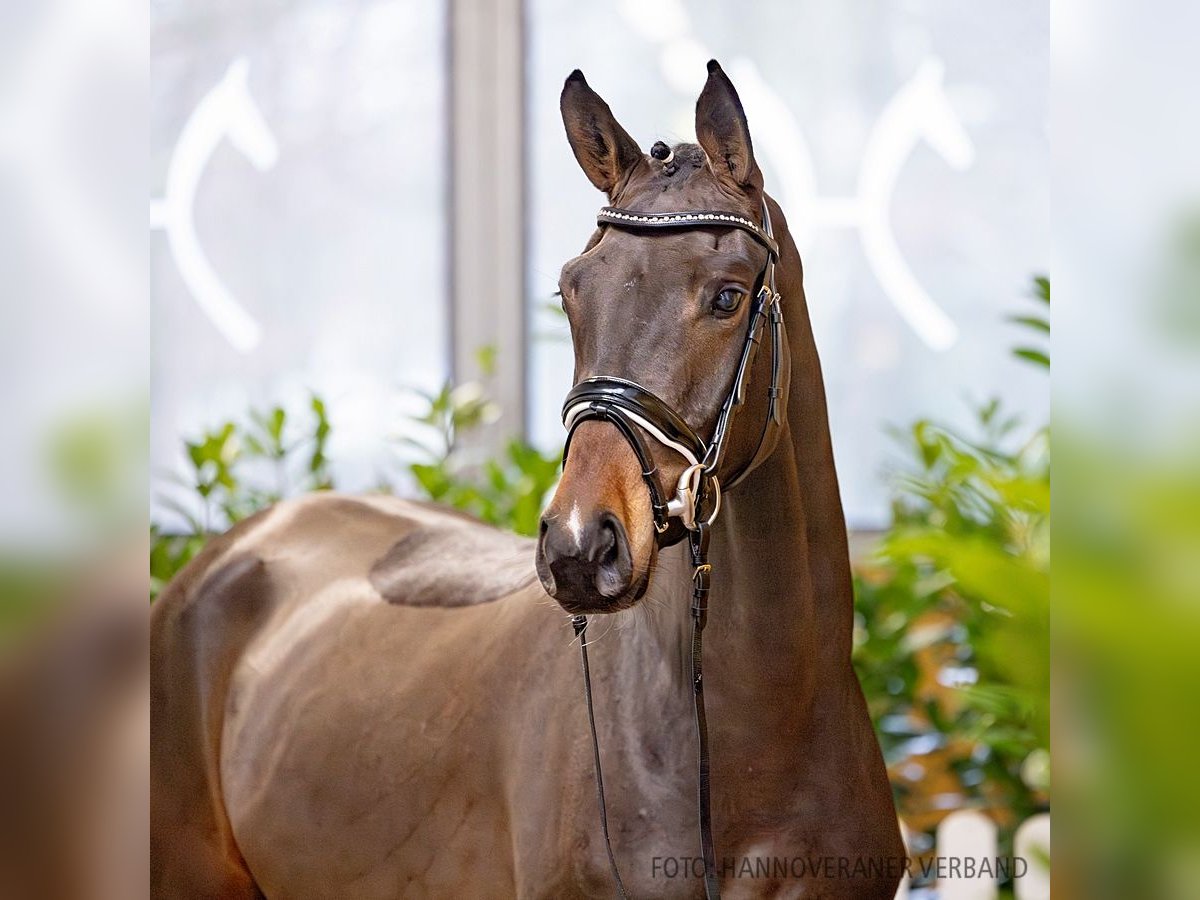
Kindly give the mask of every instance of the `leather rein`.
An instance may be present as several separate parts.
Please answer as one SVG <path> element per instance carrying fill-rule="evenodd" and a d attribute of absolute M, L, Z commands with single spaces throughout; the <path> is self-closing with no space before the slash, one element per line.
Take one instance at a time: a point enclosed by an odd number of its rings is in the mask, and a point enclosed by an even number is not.
<path fill-rule="evenodd" d="M 586 420 L 601 420 L 615 425 L 629 443 L 638 460 L 648 490 L 658 544 L 663 548 L 688 537 L 692 572 L 692 620 L 690 666 L 698 757 L 697 804 L 706 898 L 716 900 L 720 894 L 711 826 L 708 739 L 702 676 L 702 634 L 706 624 L 712 567 L 708 561 L 709 531 L 721 509 L 721 480 L 731 423 L 737 408 L 743 404 L 764 329 L 770 328 L 771 368 L 768 411 L 754 455 L 726 479 L 725 491 L 733 488 L 770 453 L 786 407 L 786 335 L 774 272 L 780 255 L 764 198 L 761 225 L 742 215 L 724 211 L 653 213 L 606 207 L 598 213 L 597 224 L 629 230 L 736 228 L 748 234 L 767 250 L 767 260 L 758 278 L 741 353 L 732 386 L 721 407 L 710 439 L 705 441 L 673 408 L 636 382 L 612 376 L 596 376 L 580 382 L 567 394 L 562 415 L 568 434 L 563 456 L 564 466 L 574 431 Z M 587 713 L 591 735 L 601 828 L 617 895 L 628 898 L 611 845 L 593 704 L 586 635 L 588 618 L 579 614 L 570 620 L 580 643 Z M 646 436 L 683 457 L 687 464 L 672 498 L 664 500 Z M 683 528 L 672 530 L 671 519 L 676 519 Z"/>

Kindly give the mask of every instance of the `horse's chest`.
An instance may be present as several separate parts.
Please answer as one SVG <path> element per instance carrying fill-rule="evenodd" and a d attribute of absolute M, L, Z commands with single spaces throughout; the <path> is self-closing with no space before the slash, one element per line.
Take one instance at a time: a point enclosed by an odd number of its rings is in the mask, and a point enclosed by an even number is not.
<path fill-rule="evenodd" d="M 625 773 L 605 774 L 609 829 L 617 865 L 630 897 L 703 898 L 703 867 L 699 839 L 695 771 L 681 763 L 653 788 L 644 783 L 638 789 L 625 784 Z M 806 896 L 802 893 L 780 891 L 780 883 L 771 877 L 770 861 L 792 855 L 810 845 L 791 831 L 765 830 L 754 823 L 762 819 L 725 810 L 714 831 L 721 877 L 731 879 L 731 897 Z M 612 895 L 613 878 L 601 831 L 595 786 L 589 778 L 578 786 L 582 800 L 572 811 L 571 839 L 562 846 L 561 870 L 571 885 L 566 895 L 605 897 Z"/>

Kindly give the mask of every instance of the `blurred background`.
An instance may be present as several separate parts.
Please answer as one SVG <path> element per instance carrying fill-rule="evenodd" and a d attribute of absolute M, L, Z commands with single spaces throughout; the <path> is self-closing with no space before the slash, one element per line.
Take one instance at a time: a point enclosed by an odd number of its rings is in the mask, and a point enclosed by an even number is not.
<path fill-rule="evenodd" d="M 567 72 L 580 67 L 637 141 L 687 140 L 707 58 L 719 58 L 742 94 L 768 190 L 781 202 L 804 256 L 808 299 L 822 359 L 856 572 L 856 658 L 914 855 L 1019 854 L 1035 876 L 982 883 L 918 877 L 909 897 L 1046 896 L 1050 796 L 1050 644 L 1054 641 L 1056 824 L 1064 824 L 1054 882 L 1062 897 L 1194 897 L 1200 880 L 1200 784 L 1193 774 L 1200 673 L 1200 445 L 1200 181 L 1192 5 L 1161 0 L 1137 8 L 1086 0 L 976 7 L 937 1 L 567 3 L 563 0 L 364 0 L 353 2 L 54 0 L 0 10 L 0 390 L 6 426 L 0 456 L 0 890 L 5 896 L 134 897 L 145 892 L 145 603 L 217 530 L 278 498 L 313 489 L 386 490 L 448 502 L 502 526 L 529 532 L 558 473 L 559 403 L 571 380 L 569 337 L 552 295 L 559 266 L 583 247 L 602 199 L 578 170 L 563 135 L 556 99 Z M 1050 271 L 1055 288 L 1055 443 L 1061 456 L 1055 615 L 1050 617 Z"/>

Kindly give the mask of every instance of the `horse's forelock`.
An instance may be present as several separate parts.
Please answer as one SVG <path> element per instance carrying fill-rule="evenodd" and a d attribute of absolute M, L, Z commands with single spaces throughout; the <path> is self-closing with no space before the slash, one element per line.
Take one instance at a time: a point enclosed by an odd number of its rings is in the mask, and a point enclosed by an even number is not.
<path fill-rule="evenodd" d="M 667 164 L 651 161 L 651 165 L 641 168 L 613 199 L 614 205 L 636 209 L 674 208 L 680 205 L 675 200 L 664 203 L 654 202 L 665 194 L 677 197 L 683 190 L 695 196 L 694 207 L 728 208 L 728 189 L 724 188 L 706 165 L 707 157 L 702 147 L 693 142 L 680 142 L 671 147 L 673 155 Z M 755 201 L 747 205 L 746 210 L 757 209 Z"/>

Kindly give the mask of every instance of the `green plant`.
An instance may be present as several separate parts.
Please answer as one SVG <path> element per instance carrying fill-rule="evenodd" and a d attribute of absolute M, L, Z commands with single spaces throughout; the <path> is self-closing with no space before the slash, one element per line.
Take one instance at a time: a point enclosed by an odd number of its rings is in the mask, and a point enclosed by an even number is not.
<path fill-rule="evenodd" d="M 1050 304 L 1050 280 L 1044 276 L 1038 276 L 1033 279 L 1032 298 L 1046 307 L 1045 311 L 1040 310 L 1036 313 L 1014 315 L 1008 318 L 1010 322 L 1022 326 L 1040 338 L 1049 339 L 1051 326 L 1048 316 L 1048 311 Z M 1013 355 L 1046 369 L 1050 368 L 1049 348 L 1023 345 L 1013 349 Z"/>
<path fill-rule="evenodd" d="M 153 600 L 174 576 L 181 569 L 202 550 L 208 538 L 207 534 L 195 532 L 182 534 L 165 533 L 159 525 L 152 524 L 150 528 L 151 545 L 149 562 L 150 578 L 150 595 Z"/>
<path fill-rule="evenodd" d="M 282 407 L 276 406 L 266 411 L 250 410 L 246 422 L 226 421 L 183 445 L 190 468 L 186 476 L 169 475 L 165 489 L 159 489 L 157 497 L 160 506 L 177 514 L 187 527 L 183 530 L 165 531 L 159 523 L 152 524 L 150 566 L 152 597 L 201 550 L 211 534 L 295 492 L 333 488 L 326 451 L 331 428 L 324 400 L 313 393 L 309 399 L 307 423 L 292 421 Z"/>
<path fill-rule="evenodd" d="M 930 828 L 950 804 L 991 808 L 1009 826 L 1049 801 L 1049 574 L 1050 462 L 1048 425 L 1020 435 L 1019 420 L 993 401 L 977 409 L 975 434 L 965 435 L 925 419 L 895 433 L 909 459 L 893 479 L 893 523 L 881 540 L 877 557 L 859 568 L 856 578 L 856 626 L 855 660 L 890 769 L 900 811 L 913 828 Z M 1019 358 L 1048 369 L 1049 351 L 1024 345 L 1013 351 Z M 1021 315 L 1011 320 L 1038 335 L 1048 335 L 1048 323 L 1042 315 Z M 1049 281 L 1037 278 L 1033 292 L 1039 303 L 1049 304 Z"/>
<path fill-rule="evenodd" d="M 171 476 L 157 495 L 160 506 L 175 513 L 186 527 L 169 531 L 157 523 L 151 525 L 151 597 L 156 596 L 170 579 L 200 551 L 212 534 L 286 497 L 305 491 L 334 488 L 327 451 L 331 427 L 325 401 L 315 394 L 309 398 L 307 419 L 292 418 L 282 406 L 250 411 L 243 421 L 225 421 L 184 445 L 190 468 L 185 476 Z M 434 393 L 414 392 L 422 401 L 420 411 L 411 416 L 401 442 L 419 458 L 405 465 L 416 495 L 466 511 L 486 522 L 527 535 L 535 534 L 545 496 L 557 481 L 560 450 L 544 453 L 522 440 L 510 440 L 498 456 L 475 459 L 462 445 L 494 422 L 500 411 L 480 383 L 447 384 Z M 479 352 L 478 361 L 486 376 L 494 367 L 494 351 L 487 347 Z M 384 479 L 378 489 L 392 493 L 396 486 Z"/>
<path fill-rule="evenodd" d="M 203 534 L 233 523 L 295 492 L 332 488 L 325 451 L 331 429 L 324 400 L 313 393 L 308 402 L 309 423 L 290 423 L 287 412 L 278 405 L 266 411 L 250 410 L 245 422 L 225 421 L 195 440 L 185 441 L 186 456 L 191 468 L 187 477 L 170 477 L 177 490 L 158 494 L 159 503 L 181 516 L 189 525 L 192 533 Z M 178 497 L 180 487 L 190 502 L 182 502 Z"/>
<path fill-rule="evenodd" d="M 481 385 L 471 382 L 456 386 L 448 382 L 436 393 L 422 393 L 426 408 L 410 418 L 424 437 L 405 436 L 402 441 L 422 456 L 407 466 L 417 486 L 428 498 L 469 512 L 482 520 L 527 535 L 535 535 L 545 497 L 557 481 L 561 450 L 544 453 L 522 440 L 509 440 L 500 456 L 473 462 L 462 446 L 462 438 L 494 420 L 500 412 Z M 485 376 L 493 371 L 494 353 L 488 349 L 481 351 L 478 361 Z"/>

